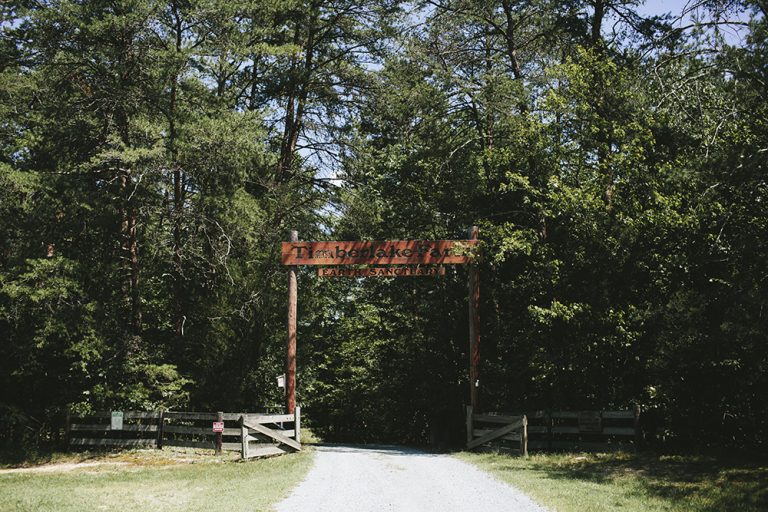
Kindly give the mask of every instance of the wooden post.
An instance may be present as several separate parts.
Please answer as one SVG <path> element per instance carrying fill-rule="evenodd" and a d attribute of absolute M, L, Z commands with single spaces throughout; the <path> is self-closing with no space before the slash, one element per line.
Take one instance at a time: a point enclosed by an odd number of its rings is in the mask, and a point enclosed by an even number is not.
<path fill-rule="evenodd" d="M 241 415 L 239 419 L 239 423 L 241 428 L 241 459 L 246 460 L 249 458 L 249 453 L 248 428 L 244 424 L 244 417 Z"/>
<path fill-rule="evenodd" d="M 60 419 L 66 421 L 66 416 L 62 417 L 60 414 L 56 414 L 53 418 L 51 422 L 52 448 L 54 450 L 61 450 L 61 444 L 62 430 L 67 429 L 64 425 L 59 423 Z"/>
<path fill-rule="evenodd" d="M 547 437 L 547 448 L 550 452 L 553 448 L 553 416 L 551 410 L 547 410 L 545 418 L 546 419 Z"/>
<path fill-rule="evenodd" d="M 290 266 L 288 270 L 289 276 L 288 299 L 288 330 L 286 360 L 286 409 L 288 414 L 293 414 L 295 411 L 296 401 L 295 397 L 296 377 L 297 311 L 297 270 L 296 266 Z M 290 242 L 298 242 L 298 232 L 293 229 L 290 233 Z"/>
<path fill-rule="evenodd" d="M 640 418 L 641 410 L 639 404 L 635 404 L 634 409 L 634 430 L 635 434 L 634 439 L 634 445 L 635 451 L 639 451 L 640 445 L 642 441 L 642 433 L 640 427 Z"/>
<path fill-rule="evenodd" d="M 65 430 L 64 439 L 65 445 L 64 450 L 69 452 L 70 448 L 70 441 L 71 433 L 70 429 L 71 421 L 71 411 L 68 406 L 66 410 L 65 425 Z"/>
<path fill-rule="evenodd" d="M 479 387 L 480 333 L 479 298 L 480 293 L 479 288 L 479 271 L 477 262 L 471 262 L 469 269 L 468 289 L 469 293 L 469 346 L 470 368 L 470 405 L 474 411 L 478 410 Z M 469 235 L 469 239 L 474 240 L 478 240 L 478 228 L 474 225 L 470 230 Z"/>
<path fill-rule="evenodd" d="M 474 437 L 473 428 L 473 419 L 472 417 L 473 413 L 473 409 L 471 405 L 467 405 L 466 408 L 466 424 L 467 442 L 467 446 L 472 441 Z"/>
<path fill-rule="evenodd" d="M 217 432 L 215 442 L 215 454 L 220 455 L 222 452 L 223 433 L 221 432 Z M 224 422 L 224 415 L 222 411 L 217 412 L 217 417 L 216 422 Z"/>
<path fill-rule="evenodd" d="M 157 449 L 162 449 L 163 445 L 164 429 L 164 411 L 159 411 L 158 423 L 157 444 L 156 442 Z"/>
<path fill-rule="evenodd" d="M 528 434 L 527 427 L 528 423 L 527 416 L 523 414 L 522 421 L 521 440 L 521 444 L 520 448 L 522 456 L 527 457 L 528 453 L 527 447 L 528 441 Z"/>
<path fill-rule="evenodd" d="M 295 439 L 299 444 L 301 441 L 300 431 L 301 425 L 301 407 L 296 405 L 295 412 L 295 419 L 294 423 L 295 435 Z"/>

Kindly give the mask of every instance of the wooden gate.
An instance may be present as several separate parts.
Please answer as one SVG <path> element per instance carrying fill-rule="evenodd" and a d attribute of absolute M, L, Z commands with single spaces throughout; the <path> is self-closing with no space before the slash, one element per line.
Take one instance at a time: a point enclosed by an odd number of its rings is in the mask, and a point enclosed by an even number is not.
<path fill-rule="evenodd" d="M 527 419 L 526 415 L 516 416 L 481 414 L 474 414 L 472 406 L 467 406 L 467 449 L 473 449 L 492 442 L 510 441 L 519 447 L 520 454 L 526 457 L 528 440 L 527 425 Z"/>
<path fill-rule="evenodd" d="M 300 425 L 300 407 L 297 406 L 294 414 L 280 415 L 244 415 L 240 417 L 241 435 L 241 458 L 245 459 L 283 454 L 301 450 Z M 284 422 L 293 423 L 293 428 L 284 428 Z"/>

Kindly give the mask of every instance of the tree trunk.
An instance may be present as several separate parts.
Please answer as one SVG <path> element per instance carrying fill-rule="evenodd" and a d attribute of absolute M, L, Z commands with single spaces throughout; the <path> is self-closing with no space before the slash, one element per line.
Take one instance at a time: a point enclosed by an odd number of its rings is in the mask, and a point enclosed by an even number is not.
<path fill-rule="evenodd" d="M 502 0 L 502 5 L 505 15 L 506 29 L 503 35 L 505 39 L 507 53 L 515 80 L 522 81 L 524 77 L 518 54 L 518 50 L 515 38 L 514 15 L 509 0 Z M 526 101 L 521 99 L 518 106 L 522 114 L 528 111 L 528 106 Z"/>
<path fill-rule="evenodd" d="M 181 285 L 181 223 L 183 212 L 183 198 L 182 175 L 178 161 L 176 116 L 177 108 L 178 81 L 181 70 L 175 67 L 171 83 L 168 117 L 169 127 L 168 149 L 173 171 L 173 188 L 174 192 L 173 199 L 173 264 L 175 273 L 174 288 L 174 325 L 177 336 L 182 334 L 183 310 L 181 299 L 183 292 Z M 182 46 L 183 26 L 178 4 L 175 0 L 172 5 L 174 20 L 175 52 L 178 56 L 181 52 Z"/>
<path fill-rule="evenodd" d="M 603 0 L 595 0 L 593 5 L 594 9 L 594 15 L 592 21 L 591 28 L 590 45 L 595 48 L 599 48 L 602 41 L 602 24 L 605 14 L 606 6 Z"/>
<path fill-rule="evenodd" d="M 286 102 L 286 106 L 284 122 L 284 130 L 280 148 L 280 158 L 279 156 L 276 172 L 276 181 L 282 181 L 292 162 L 293 148 L 290 147 L 290 142 L 293 138 L 292 134 L 295 126 L 296 80 L 295 76 L 297 64 L 295 58 L 290 70 L 291 81 Z M 299 29 L 297 26 L 296 31 L 295 43 L 298 43 L 299 37 Z"/>
<path fill-rule="evenodd" d="M 134 335 L 140 335 L 142 330 L 142 319 L 141 298 L 139 286 L 140 269 L 139 265 L 137 232 L 136 225 L 137 219 L 133 205 L 129 205 L 128 212 L 128 245 L 130 264 L 131 316 L 131 327 Z"/>
<path fill-rule="evenodd" d="M 485 147 L 489 149 L 493 147 L 494 143 L 495 122 L 494 113 L 492 108 L 486 108 L 486 134 Z M 486 27 L 484 40 L 485 62 L 486 69 L 490 76 L 493 67 L 492 56 L 492 46 L 490 30 Z"/>
<path fill-rule="evenodd" d="M 140 335 L 142 328 L 141 296 L 139 288 L 140 272 L 138 252 L 137 225 L 137 219 L 130 188 L 130 172 L 124 169 L 120 169 L 120 182 L 121 196 L 125 199 L 121 208 L 121 218 L 122 257 L 124 272 L 127 277 L 125 281 L 127 288 L 125 295 L 130 313 L 129 321 L 131 333 L 135 335 Z"/>
<path fill-rule="evenodd" d="M 307 31 L 307 37 L 304 47 L 305 56 L 302 72 L 298 73 L 297 69 L 299 65 L 298 61 L 294 59 L 291 69 L 292 82 L 290 87 L 287 101 L 283 139 L 281 145 L 281 151 L 276 175 L 277 181 L 282 181 L 291 167 L 298 142 L 299 135 L 301 130 L 312 77 L 312 71 L 315 47 L 315 37 L 317 30 L 317 24 L 320 14 L 318 5 L 313 4 Z M 301 27 L 297 25 L 294 42 L 298 45 L 301 40 Z"/>
<path fill-rule="evenodd" d="M 509 0 L 502 0 L 502 6 L 505 14 L 506 28 L 504 35 L 505 39 L 507 53 L 512 69 L 513 75 L 517 81 L 523 79 L 523 75 L 517 52 L 517 48 L 515 40 L 514 23 L 514 15 Z"/>
<path fill-rule="evenodd" d="M 134 190 L 131 190 L 131 170 L 124 168 L 121 163 L 121 167 L 118 171 L 119 175 L 121 206 L 121 232 L 123 255 L 127 286 L 126 297 L 129 305 L 130 315 L 129 323 L 131 332 L 136 336 L 140 335 L 142 329 L 141 298 L 139 288 L 139 277 L 140 273 L 138 253 L 137 225 L 136 211 L 134 205 Z M 117 130 L 125 147 L 130 147 L 129 116 L 123 105 L 119 105 L 115 110 L 115 121 Z M 121 80 L 124 84 L 127 80 L 125 76 L 121 76 Z"/>

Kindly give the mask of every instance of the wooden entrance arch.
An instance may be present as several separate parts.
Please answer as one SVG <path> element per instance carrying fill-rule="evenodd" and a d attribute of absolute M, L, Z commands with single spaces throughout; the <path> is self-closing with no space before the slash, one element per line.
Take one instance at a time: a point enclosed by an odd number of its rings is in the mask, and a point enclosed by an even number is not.
<path fill-rule="evenodd" d="M 295 409 L 297 334 L 297 265 L 332 267 L 336 270 L 318 269 L 318 275 L 322 277 L 335 277 L 420 276 L 439 275 L 444 271 L 440 265 L 451 264 L 469 264 L 468 290 L 469 326 L 469 378 L 470 386 L 469 401 L 473 410 L 477 411 L 479 384 L 479 346 L 480 342 L 479 309 L 479 275 L 477 260 L 478 228 L 473 226 L 469 231 L 468 239 L 460 240 L 347 241 L 299 242 L 297 231 L 291 231 L 289 241 L 281 243 L 281 264 L 288 266 L 289 283 L 288 290 L 288 333 L 286 347 L 286 408 L 288 414 L 293 414 Z M 350 269 L 337 268 L 348 265 L 366 265 L 362 268 Z"/>

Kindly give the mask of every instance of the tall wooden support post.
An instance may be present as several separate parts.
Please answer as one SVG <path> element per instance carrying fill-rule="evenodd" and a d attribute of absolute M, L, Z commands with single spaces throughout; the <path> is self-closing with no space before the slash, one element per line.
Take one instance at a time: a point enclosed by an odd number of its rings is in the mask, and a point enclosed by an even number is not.
<path fill-rule="evenodd" d="M 286 404 L 287 414 L 294 414 L 296 405 L 295 393 L 296 381 L 297 325 L 297 266 L 290 266 L 288 271 L 289 275 L 288 300 L 288 330 L 286 358 Z M 298 232 L 293 229 L 290 233 L 290 242 L 298 242 Z"/>
<path fill-rule="evenodd" d="M 469 290 L 469 346 L 470 368 L 470 405 L 475 413 L 479 410 L 478 405 L 479 391 L 480 329 L 479 300 L 480 293 L 479 282 L 479 270 L 477 262 L 473 261 L 469 267 L 468 292 Z M 469 235 L 469 239 L 474 240 L 478 240 L 478 230 L 477 226 L 473 226 L 470 230 Z"/>

